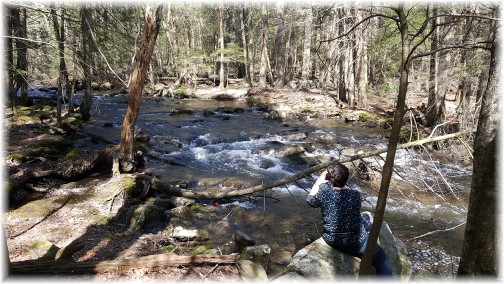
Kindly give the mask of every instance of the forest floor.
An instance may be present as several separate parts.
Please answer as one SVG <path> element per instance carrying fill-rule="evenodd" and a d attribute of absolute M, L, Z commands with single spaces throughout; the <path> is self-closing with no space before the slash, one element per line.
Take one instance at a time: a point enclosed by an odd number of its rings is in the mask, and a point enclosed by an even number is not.
<path fill-rule="evenodd" d="M 46 260 L 54 259 L 57 251 L 72 244 L 78 244 L 79 248 L 72 256 L 73 260 L 80 262 L 132 258 L 166 252 L 166 234 L 147 234 L 136 232 L 126 234 L 114 232 L 111 228 L 110 221 L 121 208 L 112 208 L 111 202 L 116 198 L 116 192 L 110 189 L 111 178 L 107 176 L 97 175 L 86 176 L 70 183 L 48 176 L 34 184 L 30 182 L 33 178 L 60 167 L 63 160 L 74 150 L 72 146 L 65 143 L 59 144 L 63 136 L 55 127 L 55 118 L 48 114 L 54 114 L 54 109 L 47 109 L 43 112 L 39 109 L 21 107 L 18 116 L 13 116 L 11 111 L 7 108 L 4 120 L 6 131 L 5 156 L 4 167 L 11 182 L 17 178 L 26 183 L 23 189 L 15 192 L 10 188 L 9 195 L 18 201 L 12 203 L 4 215 L 4 225 L 10 262 L 16 262 L 33 259 Z M 204 280 L 233 282 L 244 280 L 237 264 L 207 265 L 166 265 L 161 267 L 137 268 L 105 272 L 94 275 L 85 275 L 77 279 L 110 280 L 133 280 L 200 281 Z M 284 103 L 295 102 L 309 107 L 319 99 L 323 105 L 328 96 L 320 96 L 315 92 L 290 92 L 286 95 L 279 92 L 269 94 L 274 101 Z M 393 105 L 388 101 L 377 98 L 369 102 L 368 111 L 382 114 L 393 111 Z M 408 104 L 413 108 L 421 106 L 428 99 L 423 95 L 409 95 Z M 447 100 L 447 113 L 454 114 L 454 100 Z M 76 132 L 70 139 L 79 139 L 80 135 Z M 324 115 L 324 108 L 320 108 L 320 115 Z M 29 171 L 28 177 L 24 176 Z"/>

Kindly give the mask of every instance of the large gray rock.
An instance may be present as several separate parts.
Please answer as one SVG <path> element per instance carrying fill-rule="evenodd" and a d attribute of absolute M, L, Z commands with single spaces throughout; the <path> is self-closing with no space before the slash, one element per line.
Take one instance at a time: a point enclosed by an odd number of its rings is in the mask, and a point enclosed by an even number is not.
<path fill-rule="evenodd" d="M 354 280 L 357 278 L 360 264 L 360 259 L 347 254 L 342 253 L 326 244 L 321 237 L 296 253 L 283 273 L 271 282 L 281 282 L 281 283 L 294 280 L 323 280 L 346 279 Z M 384 249 L 392 266 L 395 279 L 408 280 L 411 274 L 411 263 L 408 258 L 405 246 L 400 240 L 394 237 L 388 225 L 384 223 L 381 228 L 379 242 L 380 246 Z"/>
<path fill-rule="evenodd" d="M 266 244 L 261 245 L 249 246 L 248 246 L 241 252 L 240 256 L 240 260 L 250 260 L 266 268 L 268 268 L 270 263 L 271 257 L 271 247 Z"/>
<path fill-rule="evenodd" d="M 241 269 L 241 275 L 247 283 L 248 282 L 252 281 L 253 282 L 257 282 L 261 281 L 262 282 L 268 281 L 268 277 L 266 271 L 262 265 L 252 262 L 254 261 L 248 260 L 239 260 L 239 264 Z"/>

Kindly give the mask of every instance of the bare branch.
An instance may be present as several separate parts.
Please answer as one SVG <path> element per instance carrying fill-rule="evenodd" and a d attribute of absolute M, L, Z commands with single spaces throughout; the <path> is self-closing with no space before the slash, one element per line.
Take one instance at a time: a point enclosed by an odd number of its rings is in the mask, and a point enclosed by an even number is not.
<path fill-rule="evenodd" d="M 17 40 L 21 40 L 23 41 L 36 43 L 46 45 L 48 45 L 52 43 L 40 41 L 32 39 L 20 37 L 12 36 L 5 36 L 4 34 L 3 38 L 8 38 Z"/>
<path fill-rule="evenodd" d="M 124 86 L 126 88 L 128 88 L 128 84 L 116 73 L 110 65 L 106 57 L 102 52 L 97 43 L 96 37 L 89 22 L 86 17 L 86 24 L 87 24 L 93 41 L 98 51 L 104 60 L 107 65 L 109 69 Z"/>
<path fill-rule="evenodd" d="M 432 231 L 422 235 L 408 239 L 408 241 L 411 240 L 417 239 L 430 235 L 437 233 L 445 232 L 453 230 L 467 223 L 466 222 L 465 220 L 464 222 L 453 227 Z"/>
<path fill-rule="evenodd" d="M 363 23 L 373 18 L 378 17 L 382 17 L 390 19 L 397 22 L 398 20 L 397 18 L 382 14 L 374 14 L 365 18 L 359 22 L 357 23 L 346 32 L 334 38 L 325 40 L 321 40 L 319 41 L 320 43 L 333 41 L 339 39 L 343 37 L 345 37 L 355 30 L 355 29 Z"/>
<path fill-rule="evenodd" d="M 439 48 L 438 49 L 426 52 L 411 56 L 410 60 L 413 60 L 421 57 L 428 56 L 441 51 L 443 50 L 452 49 L 467 49 L 478 48 L 486 50 L 490 50 L 491 48 L 486 45 L 492 42 L 486 41 L 482 41 L 484 42 L 474 42 L 464 43 L 456 45 L 449 45 Z"/>

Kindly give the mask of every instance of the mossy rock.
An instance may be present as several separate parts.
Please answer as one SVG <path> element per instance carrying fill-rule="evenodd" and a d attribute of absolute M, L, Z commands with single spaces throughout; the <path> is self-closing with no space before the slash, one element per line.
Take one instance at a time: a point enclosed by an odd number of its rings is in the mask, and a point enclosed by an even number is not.
<path fill-rule="evenodd" d="M 68 202 L 69 198 L 68 196 L 56 196 L 54 197 L 36 200 L 30 202 L 10 212 L 9 213 L 9 218 L 16 218 L 30 220 L 24 223 L 36 223 L 54 211 L 61 207 Z"/>
<path fill-rule="evenodd" d="M 61 149 L 68 148 L 73 146 L 73 142 L 69 140 L 57 136 L 53 137 L 49 137 L 44 139 L 40 141 L 39 144 L 42 147 L 48 147 L 57 149 Z"/>
<path fill-rule="evenodd" d="M 132 206 L 129 210 L 128 216 L 129 224 L 127 231 L 130 232 L 140 231 L 144 225 L 155 222 L 162 222 L 167 220 L 167 216 L 163 209 L 159 207 L 152 205 L 135 205 L 137 206 Z"/>
<path fill-rule="evenodd" d="M 100 87 L 99 83 L 95 82 L 91 82 L 91 88 L 94 89 L 98 89 Z"/>
<path fill-rule="evenodd" d="M 187 93 L 186 89 L 182 88 L 178 88 L 180 89 L 176 89 L 173 93 L 174 98 L 182 99 L 191 97 L 187 94 Z"/>
<path fill-rule="evenodd" d="M 71 128 L 71 126 L 78 127 L 76 128 L 81 128 L 83 124 L 83 121 L 80 119 L 73 117 L 67 117 L 63 123 L 62 122 L 62 126 L 67 128 Z M 70 126 L 67 126 L 68 125 Z"/>
<path fill-rule="evenodd" d="M 9 154 L 6 158 L 6 160 L 15 161 L 20 162 L 20 163 L 24 161 L 26 159 L 26 155 L 19 153 L 12 153 L 14 154 Z"/>
<path fill-rule="evenodd" d="M 34 243 L 24 250 L 24 254 L 28 255 L 32 258 L 36 259 L 43 258 L 50 259 L 54 257 L 54 256 L 57 252 L 59 248 L 57 246 L 50 242 L 46 240 L 38 240 L 40 241 L 35 241 Z"/>
<path fill-rule="evenodd" d="M 246 101 L 249 106 L 261 108 L 266 109 L 266 110 L 269 109 L 272 104 L 272 103 L 268 98 L 264 98 L 257 96 L 248 96 L 246 100 Z"/>
<path fill-rule="evenodd" d="M 16 123 L 21 123 L 30 124 L 35 123 L 39 120 L 31 116 L 22 114 L 19 114 L 13 117 L 13 121 L 18 122 Z"/>
<path fill-rule="evenodd" d="M 46 156 L 46 155 L 48 156 L 57 155 L 59 151 L 59 150 L 56 149 L 51 147 L 41 147 L 34 149 L 27 152 L 26 155 L 27 156 L 35 157 Z"/>
<path fill-rule="evenodd" d="M 37 105 L 34 105 L 28 108 L 29 109 L 38 110 L 48 112 L 52 112 L 54 109 L 54 107 L 47 105 L 39 104 L 35 104 Z"/>
<path fill-rule="evenodd" d="M 171 244 L 172 245 L 165 246 L 160 249 L 162 251 L 160 252 L 167 253 L 172 253 L 177 247 L 175 245 Z"/>
<path fill-rule="evenodd" d="M 192 256 L 204 254 L 209 254 L 208 252 L 213 249 L 209 246 L 203 245 L 199 245 L 201 246 L 197 246 L 191 250 L 190 255 Z"/>
<path fill-rule="evenodd" d="M 359 120 L 365 122 L 370 122 L 378 124 L 380 124 L 386 121 L 387 121 L 388 118 L 382 115 L 373 113 L 365 112 L 363 112 L 359 114 Z"/>

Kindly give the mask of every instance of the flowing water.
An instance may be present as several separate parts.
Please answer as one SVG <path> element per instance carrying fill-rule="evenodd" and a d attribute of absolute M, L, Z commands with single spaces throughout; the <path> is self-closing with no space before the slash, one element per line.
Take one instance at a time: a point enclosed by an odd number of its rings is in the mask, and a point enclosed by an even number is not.
<path fill-rule="evenodd" d="M 387 147 L 382 128 L 366 128 L 356 124 L 346 123 L 339 118 L 313 119 L 307 123 L 299 121 L 278 122 L 263 119 L 261 111 L 249 107 L 243 102 L 228 102 L 193 100 L 167 100 L 146 98 L 142 101 L 140 113 L 136 126 L 142 132 L 151 135 L 149 145 L 151 154 L 180 163 L 186 166 L 168 165 L 155 159 L 149 159 L 145 170 L 155 173 L 163 182 L 184 183 L 193 190 L 212 184 L 223 190 L 233 187 L 244 187 L 268 182 L 293 175 L 321 161 L 353 154 L 358 151 Z M 410 150 L 399 150 L 396 157 L 395 177 L 388 201 L 385 219 L 395 234 L 408 245 L 417 271 L 428 270 L 435 274 L 443 274 L 453 257 L 460 254 L 464 225 L 451 230 L 442 231 L 465 222 L 467 199 L 472 171 L 433 159 L 428 154 Z M 292 253 L 311 240 L 321 237 L 320 211 L 307 206 L 305 199 L 313 181 L 309 178 L 247 197 L 228 200 L 200 201 L 220 205 L 214 217 L 200 216 L 185 227 L 204 226 L 213 236 L 213 242 L 221 245 L 236 230 L 240 230 L 254 237 L 258 244 L 266 243 L 272 246 L 273 268 L 284 266 Z M 95 97 L 91 123 L 84 128 L 88 131 L 119 143 L 120 127 L 127 104 L 127 96 L 119 95 L 112 97 Z M 363 209 L 371 211 L 376 203 L 376 181 L 367 182 L 354 175 L 348 184 L 361 192 Z M 302 146 L 306 151 L 302 156 L 287 151 Z M 381 159 L 368 159 L 372 166 L 383 165 L 384 154 Z M 441 231 L 418 239 L 411 239 L 436 230 Z M 419 263 L 429 263 L 428 267 Z"/>

